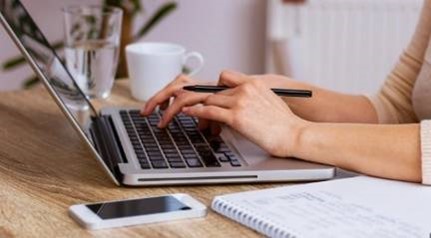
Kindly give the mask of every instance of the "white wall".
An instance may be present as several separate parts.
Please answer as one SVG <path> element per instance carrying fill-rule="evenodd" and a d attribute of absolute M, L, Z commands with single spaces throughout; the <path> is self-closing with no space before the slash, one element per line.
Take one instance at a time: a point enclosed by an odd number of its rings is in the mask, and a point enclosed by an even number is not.
<path fill-rule="evenodd" d="M 270 0 L 268 10 L 268 26 L 269 38 L 277 42 L 277 51 L 268 58 L 268 70 L 286 74 L 296 79 L 305 81 L 338 91 L 349 93 L 361 93 L 370 94 L 377 91 L 398 60 L 399 56 L 408 43 L 415 28 L 422 5 L 424 0 L 308 0 L 303 5 L 282 4 L 280 0 Z"/>
<path fill-rule="evenodd" d="M 226 68 L 236 69 L 249 73 L 262 73 L 264 69 L 265 14 L 266 1 L 258 0 L 219 0 L 215 1 L 207 0 L 178 0 L 179 8 L 144 39 L 146 41 L 167 41 L 182 44 L 189 49 L 201 52 L 206 57 L 206 65 L 198 76 L 199 78 L 212 80 L 217 79 L 219 71 Z M 23 2 L 47 36 L 49 40 L 61 39 L 63 35 L 62 24 L 61 6 L 73 4 L 84 4 L 97 3 L 97 0 L 21 0 Z M 30 70 L 27 65 L 25 69 L 12 72 L 0 72 L 0 90 L 11 90 L 19 88 L 24 78 L 29 75 Z M 9 39 L 4 30 L 0 29 L 0 36 L 0 62 L 19 53 Z M 147 12 L 151 13 L 163 0 L 152 1 L 144 0 Z"/>

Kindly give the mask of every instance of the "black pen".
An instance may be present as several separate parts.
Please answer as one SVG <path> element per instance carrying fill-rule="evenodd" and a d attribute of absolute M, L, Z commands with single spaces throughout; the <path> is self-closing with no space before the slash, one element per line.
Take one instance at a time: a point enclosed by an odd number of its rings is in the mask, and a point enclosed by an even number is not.
<path fill-rule="evenodd" d="M 273 88 L 272 91 L 279 96 L 292 97 L 299 97 L 308 98 L 312 97 L 312 91 L 308 90 L 291 89 L 287 89 Z M 197 85 L 192 85 L 194 86 L 187 86 L 183 87 L 184 90 L 196 92 L 209 93 L 216 93 L 225 90 L 229 89 L 229 87 L 221 86 L 198 85 Z"/>

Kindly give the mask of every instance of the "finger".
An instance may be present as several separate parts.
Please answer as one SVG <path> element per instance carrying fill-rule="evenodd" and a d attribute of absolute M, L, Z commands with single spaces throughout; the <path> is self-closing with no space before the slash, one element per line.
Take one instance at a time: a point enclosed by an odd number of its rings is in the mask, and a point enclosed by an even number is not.
<path fill-rule="evenodd" d="M 169 106 L 171 100 L 169 99 L 160 104 L 160 106 L 159 106 L 161 110 L 166 110 Z"/>
<path fill-rule="evenodd" d="M 149 115 L 154 110 L 157 105 L 161 104 L 171 98 L 174 94 L 177 91 L 183 87 L 191 83 L 192 81 L 193 80 L 188 77 L 183 75 L 179 75 L 174 81 L 169 84 L 163 89 L 154 95 L 146 104 L 142 112 L 143 115 Z"/>
<path fill-rule="evenodd" d="M 196 106 L 188 107 L 184 107 L 182 110 L 184 114 L 191 116 L 219 122 L 224 123 L 229 125 L 231 120 L 231 117 L 228 109 L 226 109 L 219 107 L 215 106 L 195 105 Z"/>
<path fill-rule="evenodd" d="M 239 85 L 244 83 L 249 80 L 246 75 L 243 74 L 238 72 L 228 70 L 224 70 L 220 75 L 218 85 L 222 86 L 235 87 Z"/>
<path fill-rule="evenodd" d="M 175 91 L 179 90 L 182 86 L 180 85 L 172 85 L 168 87 L 158 92 L 158 93 L 148 100 L 142 112 L 143 115 L 147 116 L 152 113 L 157 106 L 158 105 L 163 104 L 167 102 L 169 102 L 170 98 L 174 95 Z"/>
<path fill-rule="evenodd" d="M 181 94 L 185 92 L 187 92 L 183 89 L 181 88 L 179 89 L 173 93 L 173 95 L 165 101 L 160 104 L 159 108 L 162 110 L 166 110 L 169 106 L 171 103 L 171 99 L 174 98 L 178 97 Z"/>
<path fill-rule="evenodd" d="M 185 92 L 180 94 L 166 110 L 165 110 L 161 119 L 158 126 L 163 128 L 167 126 L 168 124 L 177 113 L 179 113 L 184 106 L 191 106 L 202 102 L 210 95 L 208 94 L 189 92 Z"/>
<path fill-rule="evenodd" d="M 216 95 L 222 95 L 231 96 L 235 95 L 235 93 L 237 90 L 237 88 L 228 88 L 230 89 L 223 90 L 219 92 L 216 93 Z"/>
<path fill-rule="evenodd" d="M 215 136 L 219 135 L 221 132 L 221 127 L 219 123 L 215 122 L 211 122 L 210 124 L 211 134 Z"/>
<path fill-rule="evenodd" d="M 172 94 L 174 95 L 170 95 L 172 96 L 166 100 L 159 105 L 160 110 L 164 110 L 163 111 L 167 109 L 171 103 L 172 100 L 170 99 L 178 97 L 181 94 L 185 92 L 183 89 L 179 89 Z"/>
<path fill-rule="evenodd" d="M 203 104 L 207 105 L 211 105 L 226 108 L 231 108 L 234 104 L 234 98 L 231 96 L 226 95 L 222 94 L 215 94 L 208 96 L 203 102 Z"/>
<path fill-rule="evenodd" d="M 205 119 L 199 119 L 198 124 L 198 129 L 202 131 L 207 130 L 205 129 L 209 128 L 210 123 L 211 122 Z"/>

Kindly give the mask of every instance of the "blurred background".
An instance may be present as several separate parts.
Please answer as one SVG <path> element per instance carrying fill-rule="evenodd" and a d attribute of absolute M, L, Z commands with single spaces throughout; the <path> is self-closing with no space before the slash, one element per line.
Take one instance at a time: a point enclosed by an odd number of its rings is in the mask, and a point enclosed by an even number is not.
<path fill-rule="evenodd" d="M 374 93 L 398 59 L 399 55 L 407 44 L 414 30 L 423 0 L 322 0 L 294 1 L 268 0 L 175 0 L 176 8 L 168 14 L 139 41 L 161 41 L 178 43 L 190 50 L 202 52 L 206 61 L 204 69 L 196 77 L 207 80 L 217 80 L 219 72 L 224 69 L 235 69 L 249 74 L 274 73 L 289 75 L 296 79 L 311 82 L 329 88 L 345 92 L 364 93 Z M 63 20 L 60 8 L 68 5 L 87 4 L 101 4 L 96 0 L 22 0 L 50 41 L 63 40 Z M 31 69 L 27 66 L 9 70 L 0 69 L 0 91 L 21 89 L 25 80 L 31 75 Z M 139 23 L 147 21 L 162 5 L 173 1 L 157 0 L 140 0 L 145 9 L 137 15 L 134 26 L 138 32 Z M 1 27 L 0 34 L 1 50 L 0 59 L 1 63 L 19 54 L 17 49 Z"/>

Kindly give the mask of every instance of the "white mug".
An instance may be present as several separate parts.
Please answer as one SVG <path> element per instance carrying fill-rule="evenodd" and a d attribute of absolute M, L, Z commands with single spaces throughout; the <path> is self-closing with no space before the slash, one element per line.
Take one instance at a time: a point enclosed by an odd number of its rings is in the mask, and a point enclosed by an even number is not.
<path fill-rule="evenodd" d="M 130 81 L 131 92 L 133 97 L 139 100 L 145 101 L 149 99 L 160 90 L 182 73 L 182 70 L 187 61 L 194 58 L 198 61 L 198 65 L 189 75 L 193 75 L 200 71 L 204 64 L 203 56 L 197 52 L 192 52 L 186 53 L 186 49 L 179 45 L 168 43 L 146 43 L 136 43 L 126 46 L 126 52 L 127 62 Z"/>

